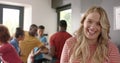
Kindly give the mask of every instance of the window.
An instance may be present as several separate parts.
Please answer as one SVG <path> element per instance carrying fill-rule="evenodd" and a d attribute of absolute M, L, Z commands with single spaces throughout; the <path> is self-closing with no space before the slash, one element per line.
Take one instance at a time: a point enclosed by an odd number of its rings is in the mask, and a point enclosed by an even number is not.
<path fill-rule="evenodd" d="M 67 22 L 67 33 L 68 31 L 71 35 L 71 12 L 72 12 L 71 8 L 71 4 L 70 4 L 57 8 L 57 16 L 58 20 L 57 24 L 59 24 L 59 21 L 62 20 L 66 20 Z M 57 26 L 57 32 L 59 30 L 59 26 Z"/>
<path fill-rule="evenodd" d="M 116 30 L 120 30 L 120 6 L 118 7 L 114 7 L 114 18 L 115 22 L 114 29 Z"/>
<path fill-rule="evenodd" d="M 0 24 L 2 24 L 6 26 L 7 28 L 8 26 L 9 31 L 11 36 L 15 33 L 16 27 L 22 27 L 23 29 L 23 19 L 24 15 L 23 17 L 24 9 L 23 7 L 16 6 L 6 5 L 0 4 Z"/>

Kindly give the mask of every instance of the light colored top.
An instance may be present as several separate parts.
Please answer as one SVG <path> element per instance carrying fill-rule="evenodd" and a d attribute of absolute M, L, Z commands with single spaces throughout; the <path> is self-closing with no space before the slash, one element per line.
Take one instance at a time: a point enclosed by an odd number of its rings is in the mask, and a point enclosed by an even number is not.
<path fill-rule="evenodd" d="M 39 36 L 39 40 L 44 43 L 48 42 L 47 41 L 47 38 L 45 36 L 41 36 L 40 38 Z"/>
<path fill-rule="evenodd" d="M 45 45 L 49 45 L 48 44 L 46 36 L 40 36 L 36 37 L 38 38 L 40 42 L 41 42 Z"/>
<path fill-rule="evenodd" d="M 72 51 L 70 51 L 72 45 L 75 44 L 76 40 L 76 39 L 77 38 L 73 37 L 69 39 L 68 39 L 65 44 L 62 52 L 61 59 L 60 63 L 69 63 L 70 55 Z M 116 44 L 115 46 L 109 39 L 108 44 L 108 50 L 109 58 L 109 62 L 104 61 L 106 62 L 103 63 L 120 63 L 120 54 L 117 47 L 116 48 Z M 92 54 L 96 49 L 97 46 L 95 45 L 91 45 L 89 46 L 90 48 L 90 53 L 92 56 Z M 72 62 L 74 63 L 80 63 L 79 59 L 75 59 L 76 60 Z M 86 62 L 88 63 L 92 63 L 90 62 L 92 60 L 90 60 L 88 61 Z"/>

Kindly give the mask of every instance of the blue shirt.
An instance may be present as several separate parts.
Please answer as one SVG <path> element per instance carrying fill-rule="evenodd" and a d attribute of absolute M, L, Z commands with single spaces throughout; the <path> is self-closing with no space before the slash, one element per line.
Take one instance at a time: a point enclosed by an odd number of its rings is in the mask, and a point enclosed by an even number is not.
<path fill-rule="evenodd" d="M 42 53 L 34 57 L 35 60 L 38 60 L 43 58 L 43 54 Z M 34 53 L 38 51 L 40 49 L 37 47 L 34 48 Z"/>
<path fill-rule="evenodd" d="M 10 42 L 10 44 L 12 44 L 16 50 L 19 55 L 20 51 L 20 50 L 18 42 L 16 38 L 13 38 Z"/>
<path fill-rule="evenodd" d="M 47 38 L 45 36 L 41 36 L 40 38 L 39 36 L 39 40 L 43 43 L 47 43 Z"/>
<path fill-rule="evenodd" d="M 47 38 L 44 36 L 40 36 L 42 37 L 38 37 L 39 41 L 45 44 L 47 44 Z M 43 53 L 40 54 L 34 57 L 35 60 L 43 59 Z M 38 51 L 40 49 L 37 47 L 34 48 L 34 53 Z"/>

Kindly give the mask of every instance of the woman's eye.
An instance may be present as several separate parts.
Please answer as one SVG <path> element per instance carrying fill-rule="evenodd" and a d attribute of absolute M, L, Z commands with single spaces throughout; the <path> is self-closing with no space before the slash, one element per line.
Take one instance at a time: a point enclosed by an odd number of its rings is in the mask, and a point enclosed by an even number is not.
<path fill-rule="evenodd" d="M 97 25 L 100 25 L 100 23 L 97 23 Z"/>
<path fill-rule="evenodd" d="M 88 23 L 92 23 L 92 21 L 88 21 Z"/>

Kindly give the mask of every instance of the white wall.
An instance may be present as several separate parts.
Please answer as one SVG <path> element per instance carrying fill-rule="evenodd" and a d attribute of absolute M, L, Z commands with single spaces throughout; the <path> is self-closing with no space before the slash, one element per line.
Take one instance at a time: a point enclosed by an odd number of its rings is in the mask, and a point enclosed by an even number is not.
<path fill-rule="evenodd" d="M 49 34 L 54 33 L 52 32 L 56 32 L 56 28 L 57 24 L 56 26 L 57 22 L 57 16 L 55 10 L 51 8 L 51 0 L 34 0 L 36 1 L 32 1 L 32 4 L 33 8 L 32 6 L 33 10 L 31 10 L 35 13 L 32 13 L 33 18 L 32 23 L 34 23 L 38 25 L 42 25 L 41 24 L 45 25 L 46 30 L 45 28 L 46 31 L 45 32 Z"/>
<path fill-rule="evenodd" d="M 72 27 L 72 31 L 74 33 L 77 29 L 78 31 L 78 29 L 80 25 L 80 20 L 81 16 L 80 18 L 81 14 L 81 11 L 80 13 L 81 7 L 81 5 L 80 0 L 71 0 L 72 6 L 71 5 L 72 11 L 72 25 L 71 23 Z"/>
<path fill-rule="evenodd" d="M 30 23 L 35 24 L 39 26 L 40 25 L 44 25 L 46 29 L 45 28 L 45 33 L 48 33 L 49 36 L 55 32 L 56 32 L 57 24 L 57 16 L 54 8 L 53 10 L 51 7 L 51 0 L 0 0 L 0 3 L 9 4 L 13 5 L 24 6 L 25 8 L 25 15 L 24 22 L 25 30 L 28 30 L 30 25 L 32 24 Z"/>

